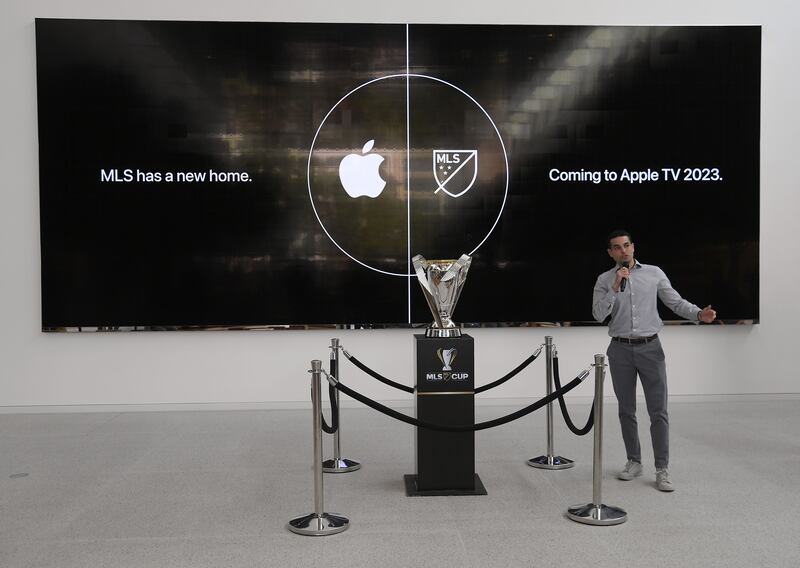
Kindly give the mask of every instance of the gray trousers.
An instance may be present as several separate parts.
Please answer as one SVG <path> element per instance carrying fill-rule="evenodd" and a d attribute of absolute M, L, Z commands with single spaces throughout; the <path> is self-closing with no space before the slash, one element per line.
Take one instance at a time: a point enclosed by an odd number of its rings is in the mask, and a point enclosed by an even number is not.
<path fill-rule="evenodd" d="M 667 383 L 665 357 L 659 338 L 649 343 L 633 345 L 611 341 L 607 351 L 614 390 L 619 404 L 619 417 L 628 459 L 641 463 L 641 452 L 636 415 L 636 387 L 637 373 L 641 381 L 650 419 L 650 430 L 656 469 L 667 468 L 669 459 L 669 425 L 667 407 Z"/>

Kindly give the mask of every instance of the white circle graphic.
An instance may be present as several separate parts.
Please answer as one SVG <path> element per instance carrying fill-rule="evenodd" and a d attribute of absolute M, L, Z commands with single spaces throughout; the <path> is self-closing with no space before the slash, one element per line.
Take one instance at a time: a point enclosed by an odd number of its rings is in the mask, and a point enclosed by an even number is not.
<path fill-rule="evenodd" d="M 437 82 L 455 90 L 471 101 L 483 114 L 491 125 L 497 137 L 502 153 L 505 172 L 504 187 L 501 206 L 493 223 L 485 235 L 467 254 L 472 255 L 485 243 L 496 227 L 503 213 L 507 198 L 509 183 L 509 172 L 507 152 L 502 137 L 496 124 L 484 107 L 471 95 L 459 87 L 445 80 L 429 75 L 409 73 L 382 76 L 363 83 L 350 91 L 338 100 L 326 114 L 320 123 L 314 135 L 309 151 L 307 165 L 307 186 L 311 205 L 318 223 L 332 243 L 343 253 L 353 261 L 373 271 L 391 276 L 409 277 L 414 276 L 415 272 L 393 272 L 372 266 L 361 260 L 352 254 L 335 239 L 324 223 L 315 205 L 311 181 L 312 177 L 312 158 L 317 140 L 327 120 L 342 102 L 361 89 L 377 82 L 392 79 L 404 78 L 408 81 L 413 77 Z M 407 201 L 411 199 L 411 193 L 407 193 Z M 410 261 L 410 251 L 407 251 L 407 256 Z M 463 251 L 455 251 L 459 253 Z"/>

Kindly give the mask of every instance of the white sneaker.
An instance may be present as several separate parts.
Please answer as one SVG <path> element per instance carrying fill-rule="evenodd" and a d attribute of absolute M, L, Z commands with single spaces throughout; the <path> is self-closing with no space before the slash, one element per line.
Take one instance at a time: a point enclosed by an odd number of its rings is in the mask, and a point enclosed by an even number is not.
<path fill-rule="evenodd" d="M 669 478 L 669 474 L 667 469 L 663 468 L 656 471 L 656 485 L 659 490 L 666 492 L 670 492 L 674 491 L 674 487 L 672 483 Z"/>
<path fill-rule="evenodd" d="M 619 480 L 629 481 L 641 475 L 643 471 L 643 466 L 638 462 L 631 460 L 629 460 L 626 464 L 623 470 L 619 472 L 617 476 Z"/>

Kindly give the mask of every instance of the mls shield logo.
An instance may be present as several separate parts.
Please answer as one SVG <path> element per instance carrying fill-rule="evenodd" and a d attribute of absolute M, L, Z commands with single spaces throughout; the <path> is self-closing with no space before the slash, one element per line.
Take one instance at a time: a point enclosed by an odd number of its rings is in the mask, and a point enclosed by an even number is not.
<path fill-rule="evenodd" d="M 437 351 L 437 355 L 439 359 L 443 364 L 443 371 L 452 371 L 451 365 L 454 361 L 456 357 L 457 353 L 457 349 L 454 348 L 446 349 L 439 348 Z"/>
<path fill-rule="evenodd" d="M 437 188 L 434 193 L 441 191 L 454 198 L 458 198 L 468 192 L 476 181 L 478 157 L 477 150 L 433 150 L 433 169 L 434 177 L 437 183 Z"/>

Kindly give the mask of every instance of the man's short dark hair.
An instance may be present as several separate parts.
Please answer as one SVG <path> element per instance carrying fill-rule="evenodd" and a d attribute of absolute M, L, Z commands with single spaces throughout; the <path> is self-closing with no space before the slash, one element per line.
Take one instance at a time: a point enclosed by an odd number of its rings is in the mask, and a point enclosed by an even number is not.
<path fill-rule="evenodd" d="M 611 247 L 611 240 L 618 237 L 628 237 L 629 241 L 634 242 L 629 232 L 625 230 L 619 229 L 618 230 L 612 231 L 609 235 L 607 241 L 607 248 L 610 249 Z"/>

